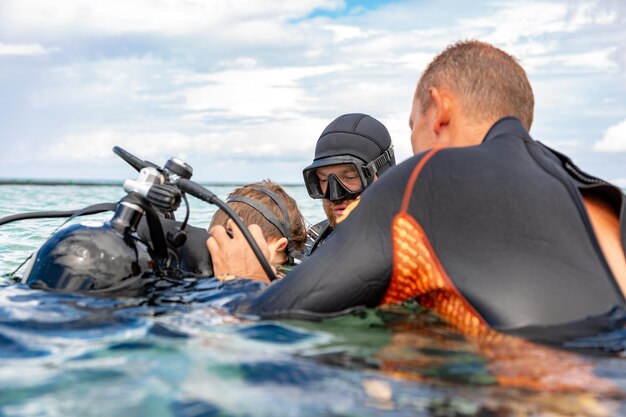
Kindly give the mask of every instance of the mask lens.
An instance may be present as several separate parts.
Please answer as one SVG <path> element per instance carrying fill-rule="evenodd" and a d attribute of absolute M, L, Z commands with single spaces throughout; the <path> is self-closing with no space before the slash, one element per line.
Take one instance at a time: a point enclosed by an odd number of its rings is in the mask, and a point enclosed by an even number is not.
<path fill-rule="evenodd" d="M 324 193 L 322 192 L 319 179 L 317 176 L 315 169 L 304 170 L 303 174 L 306 188 L 308 193 L 310 197 L 315 199 L 319 199 L 323 198 Z"/>
<path fill-rule="evenodd" d="M 337 157 L 336 160 L 331 162 L 329 157 L 326 164 L 315 163 L 308 167 L 303 172 L 304 180 L 310 197 L 318 199 L 325 198 L 328 190 L 329 178 L 333 175 L 336 182 L 338 182 L 348 195 L 357 195 L 364 189 L 364 175 L 362 172 L 362 163 L 355 163 L 345 157 Z"/>
<path fill-rule="evenodd" d="M 334 174 L 330 174 L 327 180 L 325 189 L 324 198 L 329 200 L 333 202 L 337 202 L 345 200 L 354 199 L 359 195 L 362 188 L 357 191 L 354 191 L 349 188 Z"/>

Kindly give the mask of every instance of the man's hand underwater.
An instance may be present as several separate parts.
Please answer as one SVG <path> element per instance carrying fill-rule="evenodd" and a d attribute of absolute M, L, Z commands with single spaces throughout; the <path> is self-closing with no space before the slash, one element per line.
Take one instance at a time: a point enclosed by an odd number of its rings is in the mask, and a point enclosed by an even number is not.
<path fill-rule="evenodd" d="M 209 232 L 210 237 L 207 241 L 207 246 L 212 258 L 214 275 L 219 279 L 234 276 L 251 279 L 267 283 L 270 282 L 261 265 L 241 231 L 231 219 L 227 224 L 229 231 L 232 231 L 232 239 L 229 235 L 225 228 L 221 226 L 215 226 Z M 248 228 L 258 245 L 265 258 L 269 260 L 269 249 L 260 227 L 255 224 L 251 224 Z"/>

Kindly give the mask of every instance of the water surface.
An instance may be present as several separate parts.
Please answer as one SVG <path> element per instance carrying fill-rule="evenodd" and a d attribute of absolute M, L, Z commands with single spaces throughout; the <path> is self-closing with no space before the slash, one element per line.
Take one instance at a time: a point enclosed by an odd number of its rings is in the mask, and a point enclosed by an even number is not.
<path fill-rule="evenodd" d="M 77 295 L 63 295 L 29 289 L 6 278 L 0 278 L 0 416 L 443 416 L 626 416 L 626 404 L 620 391 L 626 389 L 626 368 L 619 352 L 625 338 L 620 330 L 610 335 L 619 353 L 603 354 L 596 352 L 555 354 L 542 351 L 535 355 L 492 355 L 479 343 L 462 337 L 434 315 L 412 304 L 358 312 L 348 316 L 316 322 L 296 321 L 251 321 L 229 315 L 222 306 L 236 297 L 262 291 L 262 285 L 244 280 L 221 284 L 209 279 L 163 293 L 159 299 L 100 299 Z M 0 217 L 24 211 L 73 209 L 121 198 L 124 190 L 116 186 L 29 186 L 0 186 Z M 0 227 L 0 273 L 12 272 L 63 220 L 29 220 Z M 287 191 L 295 197 L 308 220 L 313 223 L 323 218 L 319 202 L 308 199 L 304 187 L 287 187 Z M 520 368 L 537 371 L 541 382 L 534 388 L 498 381 L 497 372 L 520 372 Z M 215 208 L 191 198 L 191 225 L 206 227 Z M 233 186 L 215 186 L 209 188 L 224 199 Z M 582 389 L 572 391 L 558 388 L 565 382 L 578 382 Z M 109 212 L 89 218 L 107 221 Z"/>

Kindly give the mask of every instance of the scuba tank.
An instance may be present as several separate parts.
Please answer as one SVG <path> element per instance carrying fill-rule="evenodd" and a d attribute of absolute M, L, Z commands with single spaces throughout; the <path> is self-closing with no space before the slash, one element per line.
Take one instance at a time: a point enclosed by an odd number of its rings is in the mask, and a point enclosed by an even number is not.
<path fill-rule="evenodd" d="M 21 281 L 34 288 L 53 289 L 65 292 L 83 292 L 133 296 L 145 293 L 146 287 L 154 281 L 155 273 L 155 263 L 145 244 L 134 235 L 138 223 L 144 212 L 141 206 L 123 200 L 117 205 L 115 213 L 111 220 L 103 224 L 83 223 L 75 224 L 60 230 L 48 239 L 37 252 L 33 261 Z"/>
<path fill-rule="evenodd" d="M 136 296 L 145 293 L 150 285 L 157 279 L 161 269 L 166 265 L 163 258 L 168 257 L 161 247 L 149 246 L 149 241 L 140 237 L 137 233 L 137 227 L 145 214 L 159 228 L 154 208 L 156 206 L 165 213 L 171 213 L 178 207 L 180 200 L 180 192 L 174 188 L 164 188 L 165 177 L 155 168 L 150 166 L 142 168 L 137 179 L 124 181 L 124 188 L 129 194 L 117 203 L 113 217 L 105 223 L 84 222 L 71 225 L 56 232 L 39 249 L 21 281 L 34 288 L 52 289 L 65 292 L 85 292 L 97 294 Z M 162 231 L 161 235 L 156 238 L 162 240 Z"/>
<path fill-rule="evenodd" d="M 143 161 L 118 147 L 113 147 L 115 153 L 140 172 L 136 180 L 129 179 L 124 182 L 124 189 L 128 194 L 117 203 L 113 217 L 107 222 L 84 222 L 71 225 L 55 232 L 36 252 L 21 280 L 30 287 L 56 291 L 111 296 L 144 296 L 154 289 L 157 281 L 165 279 L 172 282 L 191 276 L 209 277 L 213 275 L 211 259 L 206 244 L 209 235 L 206 230 L 188 225 L 189 209 L 186 194 L 216 205 L 227 213 L 240 229 L 271 281 L 276 279 L 274 272 L 246 227 L 229 206 L 210 191 L 190 180 L 193 170 L 188 164 L 177 158 L 170 158 L 162 169 L 149 161 Z M 73 211 L 17 214 L 0 219 L 0 225 L 18 220 L 53 217 L 73 217 L 110 210 L 111 205 L 104 203 Z M 187 213 L 183 222 L 176 221 L 174 214 L 182 199 L 185 203 Z"/>

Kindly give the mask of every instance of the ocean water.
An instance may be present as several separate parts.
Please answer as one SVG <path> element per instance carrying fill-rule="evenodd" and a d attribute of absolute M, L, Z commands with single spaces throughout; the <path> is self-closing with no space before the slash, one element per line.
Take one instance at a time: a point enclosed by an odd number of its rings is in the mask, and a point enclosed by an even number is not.
<path fill-rule="evenodd" d="M 289 320 L 257 321 L 231 316 L 222 307 L 236 296 L 261 291 L 262 285 L 242 280 L 221 284 L 209 279 L 188 288 L 173 289 L 157 299 L 102 299 L 78 295 L 64 295 L 30 289 L 4 276 L 0 280 L 0 417 L 11 416 L 356 416 L 626 416 L 626 364 L 620 353 L 626 336 L 619 330 L 602 338 L 604 346 L 614 346 L 610 353 L 599 350 L 571 351 L 504 343 L 496 347 L 463 337 L 436 316 L 414 304 L 361 311 L 347 316 L 315 322 Z M 124 195 L 118 186 L 6 186 L 0 186 L 0 216 L 29 211 L 74 209 L 101 202 L 115 202 Z M 61 219 L 25 220 L 0 227 L 0 275 L 13 271 L 62 223 Z M 324 217 L 318 202 L 309 199 L 304 188 L 293 186 L 286 190 L 297 199 L 306 218 L 313 224 Z M 206 227 L 215 208 L 191 198 L 191 225 Z M 224 198 L 233 186 L 210 186 L 211 191 Z M 107 221 L 110 212 L 88 217 Z"/>

